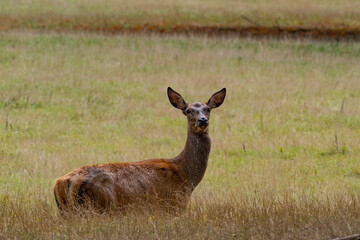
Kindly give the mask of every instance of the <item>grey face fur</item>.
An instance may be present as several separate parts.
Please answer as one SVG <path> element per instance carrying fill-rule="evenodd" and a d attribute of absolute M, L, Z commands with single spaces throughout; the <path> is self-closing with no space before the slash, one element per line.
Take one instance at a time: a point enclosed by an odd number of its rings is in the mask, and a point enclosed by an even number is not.
<path fill-rule="evenodd" d="M 197 102 L 196 102 L 192 104 L 188 104 L 188 107 L 182 112 L 187 116 L 190 130 L 195 133 L 200 133 L 207 132 L 209 124 L 210 114 L 211 109 L 205 104 Z"/>

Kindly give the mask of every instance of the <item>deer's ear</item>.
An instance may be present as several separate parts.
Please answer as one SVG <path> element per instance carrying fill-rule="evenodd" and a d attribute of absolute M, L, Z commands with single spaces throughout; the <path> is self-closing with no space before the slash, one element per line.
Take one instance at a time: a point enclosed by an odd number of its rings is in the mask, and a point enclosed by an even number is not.
<path fill-rule="evenodd" d="M 216 108 L 220 106 L 223 102 L 225 98 L 226 94 L 226 88 L 223 88 L 223 89 L 219 91 L 212 95 L 206 104 L 207 105 L 211 108 Z"/>
<path fill-rule="evenodd" d="M 187 105 L 182 96 L 178 93 L 169 87 L 168 86 L 167 92 L 170 103 L 176 108 L 183 110 L 185 110 Z"/>

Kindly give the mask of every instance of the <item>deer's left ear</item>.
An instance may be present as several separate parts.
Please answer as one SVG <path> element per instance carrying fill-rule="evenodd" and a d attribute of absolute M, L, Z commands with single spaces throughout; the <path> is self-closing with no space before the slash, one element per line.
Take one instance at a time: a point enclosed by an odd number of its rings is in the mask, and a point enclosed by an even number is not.
<path fill-rule="evenodd" d="M 206 104 L 208 106 L 211 108 L 216 108 L 220 106 L 223 102 L 225 98 L 226 94 L 226 88 L 223 88 L 223 89 L 219 91 L 212 95 Z"/>

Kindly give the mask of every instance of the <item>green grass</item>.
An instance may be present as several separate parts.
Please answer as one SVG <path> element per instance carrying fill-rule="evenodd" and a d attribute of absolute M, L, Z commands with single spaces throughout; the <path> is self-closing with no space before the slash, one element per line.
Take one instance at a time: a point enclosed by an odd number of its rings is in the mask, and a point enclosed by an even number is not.
<path fill-rule="evenodd" d="M 0 237 L 28 239 L 39 238 L 51 239 L 56 238 L 168 238 L 187 239 L 222 238 L 259 239 L 263 237 L 273 239 L 285 238 L 322 239 L 353 233 L 358 230 L 360 177 L 360 122 L 359 43 L 334 43 L 303 41 L 257 41 L 232 38 L 197 38 L 145 36 L 118 36 L 17 33 L 13 32 L 0 37 Z M 206 101 L 212 93 L 226 86 L 228 93 L 224 105 L 212 112 L 210 135 L 213 141 L 208 169 L 203 180 L 192 196 L 191 206 L 183 215 L 169 219 L 146 214 L 122 217 L 110 216 L 95 216 L 84 219 L 63 220 L 58 215 L 52 192 L 54 180 L 80 165 L 111 162 L 136 161 L 149 158 L 172 157 L 181 152 L 186 136 L 186 118 L 169 104 L 166 94 L 168 85 L 178 91 L 189 101 Z"/>

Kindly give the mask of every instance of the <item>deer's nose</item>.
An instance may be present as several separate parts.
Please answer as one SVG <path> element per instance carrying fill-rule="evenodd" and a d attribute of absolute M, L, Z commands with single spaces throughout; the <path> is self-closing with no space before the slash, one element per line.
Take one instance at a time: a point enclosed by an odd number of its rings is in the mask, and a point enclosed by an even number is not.
<path fill-rule="evenodd" d="M 198 119 L 198 122 L 200 126 L 207 126 L 208 124 L 208 119 L 206 117 L 202 117 Z"/>

